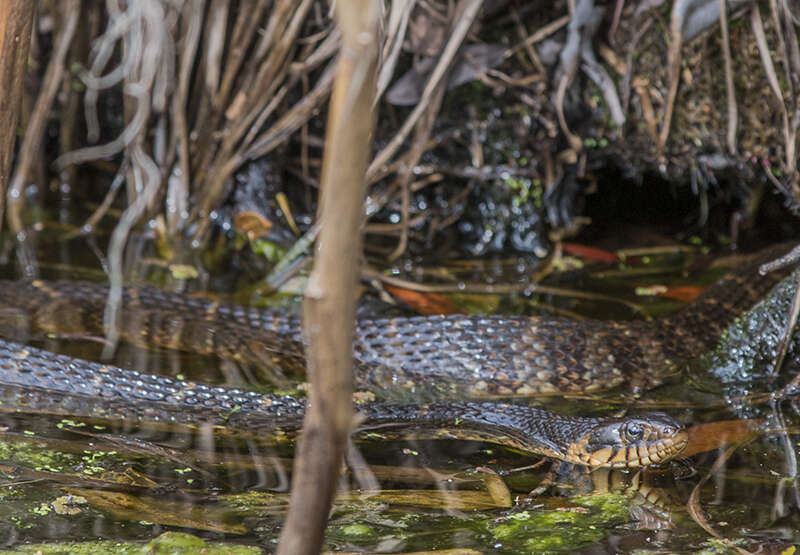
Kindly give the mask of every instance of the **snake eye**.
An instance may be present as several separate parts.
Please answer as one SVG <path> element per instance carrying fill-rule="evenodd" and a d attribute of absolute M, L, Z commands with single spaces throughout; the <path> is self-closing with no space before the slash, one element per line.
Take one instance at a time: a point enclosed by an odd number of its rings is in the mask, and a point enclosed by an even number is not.
<path fill-rule="evenodd" d="M 629 423 L 625 428 L 625 438 L 629 441 L 637 441 L 641 439 L 643 434 L 643 429 L 641 425 L 634 423 Z"/>

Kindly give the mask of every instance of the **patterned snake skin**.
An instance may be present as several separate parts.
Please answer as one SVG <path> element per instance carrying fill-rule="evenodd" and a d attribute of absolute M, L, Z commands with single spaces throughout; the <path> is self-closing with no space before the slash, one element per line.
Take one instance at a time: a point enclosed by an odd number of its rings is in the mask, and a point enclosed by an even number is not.
<path fill-rule="evenodd" d="M 552 317 L 454 316 L 361 320 L 356 327 L 354 350 L 359 387 L 409 386 L 455 382 L 467 394 L 529 394 L 608 389 L 626 381 L 647 387 L 660 383 L 680 362 L 693 359 L 714 347 L 725 327 L 737 314 L 753 305 L 783 276 L 779 273 L 760 276 L 758 266 L 789 251 L 787 245 L 765 251 L 728 273 L 686 308 L 669 317 L 652 321 L 577 321 Z M 0 411 L 30 411 L 118 420 L 162 421 L 196 425 L 224 425 L 255 432 L 266 428 L 296 430 L 305 409 L 304 400 L 191 383 L 88 362 L 0 340 Z M 518 404 L 454 402 L 423 405 L 368 405 L 361 407 L 366 427 L 383 432 L 394 428 L 413 429 L 424 437 L 457 437 L 490 441 L 588 466 L 633 467 L 661 462 L 677 455 L 686 444 L 686 434 L 672 418 L 658 413 L 625 419 L 568 418 Z M 304 367 L 301 328 L 298 319 L 256 309 L 218 303 L 147 288 L 125 290 L 121 337 L 129 341 L 151 343 L 284 370 Z M 108 291 L 103 285 L 76 282 L 0 281 L 0 310 L 4 319 L 13 323 L 11 334 L 102 333 L 102 315 Z"/>
<path fill-rule="evenodd" d="M 590 392 L 614 388 L 624 383 L 641 390 L 660 384 L 682 363 L 706 353 L 716 345 L 724 328 L 740 313 L 759 301 L 786 273 L 759 274 L 758 267 L 790 250 L 784 245 L 763 251 L 730 271 L 694 301 L 670 317 L 649 321 L 574 320 L 549 316 L 435 316 L 362 320 L 357 323 L 354 340 L 357 387 L 371 389 L 429 387 L 454 388 L 468 396 L 549 394 L 561 392 Z M 163 346 L 227 358 L 266 368 L 269 374 L 302 373 L 305 367 L 300 319 L 253 308 L 220 303 L 150 288 L 125 290 L 123 299 L 124 315 L 119 326 L 121 338 L 133 343 Z M 3 333 L 13 338 L 62 333 L 103 335 L 102 317 L 108 293 L 107 287 L 87 282 L 0 281 L 0 315 L 14 322 L 16 331 Z"/>
<path fill-rule="evenodd" d="M 179 424 L 200 429 L 221 426 L 248 434 L 293 433 L 299 429 L 306 409 L 306 401 L 290 396 L 270 395 L 224 387 L 218 387 L 136 372 L 56 354 L 10 342 L 0 341 L 0 412 L 12 413 L 25 412 L 116 421 Z M 561 416 L 536 408 L 514 404 L 487 402 L 443 402 L 419 405 L 366 404 L 358 408 L 362 421 L 359 429 L 387 437 L 482 440 L 590 467 L 633 468 L 664 462 L 679 454 L 687 444 L 688 436 L 676 421 L 664 414 L 656 413 L 634 417 L 603 419 Z"/>

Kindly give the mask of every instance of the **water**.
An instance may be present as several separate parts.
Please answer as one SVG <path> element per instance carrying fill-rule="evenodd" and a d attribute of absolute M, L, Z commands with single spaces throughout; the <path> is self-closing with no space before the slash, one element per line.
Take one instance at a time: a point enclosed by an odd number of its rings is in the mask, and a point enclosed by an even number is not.
<path fill-rule="evenodd" d="M 800 541 L 800 495 L 796 485 L 799 418 L 794 397 L 770 404 L 752 394 L 781 388 L 787 378 L 770 383 L 763 372 L 774 346 L 770 343 L 752 351 L 738 347 L 699 362 L 671 385 L 636 397 L 623 390 L 600 396 L 536 400 L 545 407 L 568 414 L 616 414 L 626 410 L 665 410 L 689 426 L 748 417 L 755 422 L 753 435 L 732 426 L 718 425 L 705 434 L 706 451 L 649 472 L 590 472 L 539 462 L 537 457 L 485 443 L 462 441 L 356 442 L 326 534 L 326 549 L 334 551 L 401 552 L 459 548 L 484 553 L 603 553 L 722 552 L 739 547 L 752 552 L 781 553 Z M 151 540 L 189 553 L 204 548 L 230 552 L 236 546 L 256 552 L 273 550 L 288 501 L 293 442 L 217 429 L 127 423 L 101 418 L 80 420 L 51 415 L 3 411 L 0 406 L 0 543 L 7 551 L 77 552 L 76 541 L 93 553 L 152 548 Z M 590 286 L 604 295 L 625 295 L 637 308 L 597 299 L 578 301 L 566 296 L 554 310 L 596 317 L 633 318 L 641 310 L 656 315 L 673 310 L 677 302 L 631 295 L 632 285 L 661 284 L 663 270 L 620 272 L 611 264 L 597 278 L 569 284 L 570 288 Z M 223 361 L 166 350 L 151 351 L 123 344 L 112 363 L 149 372 L 160 371 L 206 382 L 254 385 L 250 374 Z M 535 312 L 535 302 L 553 298 L 527 294 L 523 277 L 531 270 L 522 259 L 488 265 L 494 283 L 518 283 L 520 295 L 460 293 L 449 298 L 480 312 Z M 100 275 L 87 248 L 49 248 L 38 256 L 44 277 L 89 278 Z M 103 349 L 97 338 L 41 339 L 36 346 L 96 360 Z M 447 270 L 452 283 L 479 283 L 486 268 L 465 262 L 460 269 Z M 742 321 L 739 330 L 751 330 L 755 322 L 780 324 L 778 305 Z M 667 268 L 680 268 L 682 258 L 671 253 L 650 264 Z M 787 372 L 798 370 L 792 355 Z M 704 284 L 715 277 L 713 272 L 701 277 Z"/>

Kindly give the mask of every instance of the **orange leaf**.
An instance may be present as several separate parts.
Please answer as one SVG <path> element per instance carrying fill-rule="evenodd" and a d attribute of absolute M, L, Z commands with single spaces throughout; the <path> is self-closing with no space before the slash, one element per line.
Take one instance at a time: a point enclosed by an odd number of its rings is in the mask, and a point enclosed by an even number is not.
<path fill-rule="evenodd" d="M 385 289 L 399 302 L 411 308 L 421 315 L 448 314 L 453 314 L 461 312 L 455 304 L 445 296 L 433 293 L 422 293 L 388 285 L 384 285 Z"/>
<path fill-rule="evenodd" d="M 674 286 L 668 287 L 665 291 L 659 292 L 659 296 L 660 296 L 686 302 L 692 301 L 700 295 L 704 291 L 704 287 L 692 286 L 687 285 L 685 286 Z"/>
<path fill-rule="evenodd" d="M 250 241 L 251 241 L 266 234 L 272 226 L 270 222 L 260 214 L 252 211 L 244 211 L 237 214 L 234 218 L 234 226 L 237 230 L 246 235 Z"/>
<path fill-rule="evenodd" d="M 620 262 L 619 256 L 613 252 L 577 244 L 562 242 L 561 246 L 564 251 L 572 255 L 577 256 L 583 259 L 598 262 L 602 262 L 611 263 Z"/>
<path fill-rule="evenodd" d="M 756 427 L 763 422 L 752 420 L 727 420 L 696 425 L 688 429 L 689 437 L 689 443 L 680 457 L 687 457 L 695 454 L 713 450 L 744 439 L 755 432 Z"/>

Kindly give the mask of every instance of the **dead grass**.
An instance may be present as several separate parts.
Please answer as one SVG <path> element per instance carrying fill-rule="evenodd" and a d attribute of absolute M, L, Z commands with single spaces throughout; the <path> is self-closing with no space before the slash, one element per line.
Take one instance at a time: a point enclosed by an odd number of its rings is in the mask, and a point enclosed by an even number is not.
<path fill-rule="evenodd" d="M 368 172 L 371 215 L 389 207 L 402 216 L 398 226 L 372 228 L 395 239 L 390 258 L 404 255 L 415 223 L 427 218 L 409 208 L 412 192 L 453 175 L 492 175 L 492 167 L 484 159 L 480 134 L 465 142 L 466 127 L 451 133 L 440 127 L 455 79 L 485 83 L 480 102 L 527 107 L 526 138 L 536 158 L 518 170 L 542 181 L 548 193 L 606 159 L 627 165 L 633 175 L 655 169 L 679 181 L 690 182 L 709 156 L 727 168 L 747 165 L 800 207 L 797 164 L 800 70 L 797 31 L 800 16 L 787 0 L 774 0 L 767 6 L 742 0 L 729 0 L 727 26 L 706 20 L 711 0 L 618 2 L 604 12 L 587 0 L 507 4 L 495 12 L 478 0 L 416 3 L 398 0 L 384 7 L 378 83 L 379 126 Z M 256 0 L 246 11 L 225 0 L 141 0 L 120 11 L 114 1 L 101 5 L 42 1 L 33 46 L 49 36 L 52 48 L 33 48 L 36 90 L 28 90 L 26 131 L 11 184 L 4 192 L 9 204 L 8 222 L 15 232 L 26 228 L 21 190 L 36 170 L 48 116 L 60 118 L 62 135 L 54 166 L 64 180 L 75 179 L 75 168 L 109 159 L 119 166 L 127 205 L 113 237 L 109 262 L 113 282 L 120 283 L 124 270 L 120 252 L 131 230 L 149 220 L 172 257 L 205 246 L 211 230 L 209 216 L 230 194 L 232 175 L 247 162 L 281 150 L 282 163 L 313 199 L 320 180 L 321 135 L 340 37 L 324 4 L 315 0 Z M 458 169 L 422 159 L 441 146 L 463 150 L 472 167 Z M 411 107 L 391 106 L 387 101 L 407 71 L 412 71 Z M 69 22 L 77 11 L 90 23 L 74 37 Z M 106 201 L 80 232 L 88 233 L 110 203 Z M 109 100 L 114 98 L 124 113 L 109 113 Z M 81 68 L 79 55 L 88 52 Z"/>

